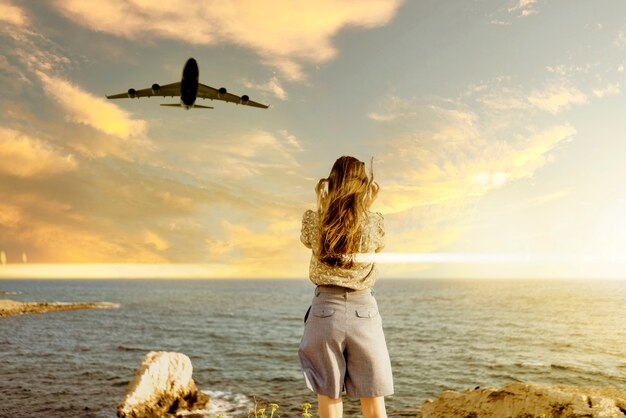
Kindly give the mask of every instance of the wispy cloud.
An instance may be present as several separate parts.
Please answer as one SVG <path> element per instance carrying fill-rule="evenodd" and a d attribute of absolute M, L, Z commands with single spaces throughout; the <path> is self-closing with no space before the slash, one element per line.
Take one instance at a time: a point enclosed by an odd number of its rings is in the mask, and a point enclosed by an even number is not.
<path fill-rule="evenodd" d="M 0 172 L 19 177 L 28 177 L 53 174 L 76 170 L 78 167 L 78 163 L 72 154 L 64 154 L 58 150 L 54 149 L 50 144 L 42 140 L 30 137 L 15 130 L 0 127 Z"/>
<path fill-rule="evenodd" d="M 512 23 L 507 21 L 499 20 L 491 20 L 490 23 L 494 25 L 503 26 L 508 26 L 512 25 Z"/>
<path fill-rule="evenodd" d="M 620 48 L 623 48 L 626 44 L 626 20 L 622 27 L 618 30 L 617 34 L 613 42 L 614 45 Z"/>
<path fill-rule="evenodd" d="M 525 17 L 539 13 L 535 6 L 538 0 L 516 0 L 516 4 L 508 9 L 509 12 L 519 12 L 519 17 Z"/>
<path fill-rule="evenodd" d="M 226 221 L 222 222 L 222 229 L 225 236 L 223 240 L 212 240 L 207 242 L 207 251 L 214 259 L 236 266 L 237 270 L 242 274 L 255 277 L 300 277 L 304 275 L 308 266 L 306 262 L 309 254 L 300 247 L 297 239 L 300 229 L 300 219 L 299 214 L 292 218 L 274 221 L 259 230 L 252 230 L 249 226 L 242 224 L 237 224 Z M 273 263 L 268 263 L 268 260 L 277 260 Z"/>
<path fill-rule="evenodd" d="M 506 112 L 514 109 L 521 110 L 529 110 L 534 107 L 539 110 L 553 114 L 557 114 L 576 105 L 584 104 L 588 100 L 586 95 L 570 81 L 571 77 L 567 77 L 563 74 L 569 74 L 573 71 L 579 72 L 580 69 L 565 68 L 563 65 L 547 69 L 551 73 L 558 73 L 557 77 L 549 78 L 543 85 L 530 89 L 517 83 L 510 77 L 499 77 L 490 82 L 473 85 L 463 94 L 462 98 L 469 98 L 489 109 Z"/>
<path fill-rule="evenodd" d="M 128 113 L 117 106 L 93 95 L 85 91 L 66 80 L 56 77 L 49 76 L 39 70 L 37 74 L 43 84 L 46 94 L 50 95 L 66 112 L 66 118 L 70 121 L 92 127 L 104 133 L 126 139 L 132 137 L 144 135 L 146 130 L 146 122 L 139 119 L 133 119 Z"/>
<path fill-rule="evenodd" d="M 542 89 L 537 89 L 531 92 L 527 100 L 535 106 L 550 113 L 555 114 L 565 109 L 569 109 L 573 104 L 582 104 L 587 102 L 587 96 L 577 88 L 567 82 L 552 82 Z"/>
<path fill-rule="evenodd" d="M 602 98 L 606 96 L 610 96 L 619 95 L 621 92 L 621 85 L 618 83 L 610 83 L 605 86 L 605 87 L 594 89 L 593 90 L 593 94 L 598 97 Z"/>
<path fill-rule="evenodd" d="M 209 157 L 213 163 L 207 170 L 220 177 L 235 179 L 240 179 L 253 176 L 257 176 L 269 170 L 279 170 L 286 174 L 300 166 L 296 156 L 301 150 L 301 145 L 295 136 L 282 129 L 277 135 L 266 131 L 257 131 L 246 133 L 233 137 L 213 140 L 208 144 L 202 146 L 203 151 L 191 158 L 195 161 L 206 161 Z"/>
<path fill-rule="evenodd" d="M 209 133 L 207 140 L 181 147 L 179 137 L 169 141 L 162 137 L 158 147 L 152 142 L 147 123 L 64 77 L 72 64 L 59 47 L 37 32 L 21 28 L 13 31 L 1 31 L 13 45 L 7 51 L 6 68 L 23 68 L 29 79 L 29 88 L 41 101 L 50 100 L 46 110 L 52 117 L 46 121 L 12 103 L 6 103 L 5 119 L 11 120 L 10 126 L 24 129 L 0 128 L 0 191 L 1 201 L 0 234 L 9 254 L 27 252 L 30 262 L 133 262 L 154 263 L 177 262 L 202 262 L 207 260 L 206 239 L 213 234 L 213 224 L 223 217 L 239 219 L 276 216 L 278 210 L 283 215 L 294 208 L 293 199 L 281 196 L 287 187 L 294 188 L 299 178 L 297 156 L 304 146 L 296 136 L 284 129 L 273 132 L 231 129 L 232 136 L 216 138 Z M 272 192 L 270 185 L 284 188 Z M 35 134 L 43 131 L 41 139 Z"/>
<path fill-rule="evenodd" d="M 242 83 L 245 87 L 261 91 L 267 92 L 273 95 L 281 100 L 287 100 L 288 96 L 277 77 L 274 76 L 265 83 L 254 83 L 248 80 L 243 79 Z"/>
<path fill-rule="evenodd" d="M 203 2 L 189 2 L 173 0 L 162 3 L 158 9 L 148 3 L 117 0 L 106 0 L 99 3 L 97 7 L 80 0 L 54 2 L 58 10 L 76 23 L 97 31 L 110 33 L 132 39 L 139 39 L 146 34 L 162 38 L 174 39 L 199 45 L 227 43 L 243 46 L 259 54 L 265 64 L 279 70 L 287 79 L 298 80 L 304 77 L 303 65 L 308 63 L 319 64 L 331 59 L 338 53 L 332 42 L 334 36 L 346 27 L 372 28 L 387 24 L 393 17 L 401 4 L 402 0 L 368 0 L 356 2 L 341 2 L 330 0 L 311 2 L 295 2 L 280 0 L 269 3 L 243 0 L 230 2 L 213 1 Z"/>
<path fill-rule="evenodd" d="M 377 155 L 380 182 L 383 187 L 376 207 L 388 216 L 387 225 L 389 232 L 388 251 L 438 251 L 457 242 L 471 228 L 477 201 L 492 190 L 505 187 L 509 184 L 535 175 L 538 170 L 553 160 L 555 151 L 577 133 L 569 124 L 554 122 L 543 127 L 527 123 L 537 111 L 551 113 L 530 103 L 527 90 L 513 85 L 508 77 L 489 83 L 474 85 L 456 100 L 440 99 L 441 104 L 420 104 L 416 101 L 397 98 L 383 98 L 377 114 L 390 116 L 381 118 L 371 118 L 380 122 L 381 138 Z"/>
<path fill-rule="evenodd" d="M 395 95 L 391 95 L 383 100 L 378 106 L 377 110 L 368 113 L 368 117 L 373 120 L 379 122 L 390 122 L 415 115 L 415 104 L 414 102 Z"/>

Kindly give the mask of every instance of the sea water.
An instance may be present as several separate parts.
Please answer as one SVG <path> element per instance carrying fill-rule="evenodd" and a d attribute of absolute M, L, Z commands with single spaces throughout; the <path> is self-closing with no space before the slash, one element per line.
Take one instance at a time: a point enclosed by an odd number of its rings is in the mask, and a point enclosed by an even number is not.
<path fill-rule="evenodd" d="M 180 351 L 191 358 L 195 383 L 212 398 L 205 416 L 246 417 L 255 400 L 280 404 L 278 412 L 283 417 L 300 416 L 300 406 L 304 401 L 315 405 L 315 396 L 305 387 L 296 354 L 303 329 L 303 317 L 313 295 L 314 286 L 306 280 L 0 280 L 0 289 L 18 293 L 6 297 L 16 300 L 59 302 L 89 301 L 119 303 L 119 309 L 90 309 L 0 318 L 0 417 L 115 417 L 116 407 L 143 356 L 150 351 Z M 386 399 L 389 417 L 414 416 L 424 400 L 436 397 L 440 391 L 503 385 L 518 381 L 552 384 L 626 387 L 626 281 L 576 280 L 380 280 L 375 289 L 394 371 L 395 395 Z M 345 416 L 358 416 L 359 401 L 345 401 Z"/>

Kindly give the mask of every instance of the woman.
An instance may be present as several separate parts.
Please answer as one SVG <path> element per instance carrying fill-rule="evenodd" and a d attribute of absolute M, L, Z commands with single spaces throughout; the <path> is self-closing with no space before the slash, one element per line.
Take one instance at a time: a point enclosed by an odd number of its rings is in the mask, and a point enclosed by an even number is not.
<path fill-rule="evenodd" d="M 373 180 L 373 174 L 367 175 L 364 163 L 353 157 L 343 156 L 335 162 L 327 179 L 321 179 L 316 187 L 318 211 L 307 210 L 303 217 L 301 240 L 312 252 L 309 279 L 317 285 L 314 298 L 305 318 L 305 328 L 299 351 L 299 357 L 307 386 L 317 394 L 320 418 L 341 418 L 343 411 L 341 395 L 344 388 L 349 398 L 360 398 L 364 418 L 386 418 L 384 397 L 393 394 L 393 382 L 390 362 L 377 305 L 371 290 L 377 278 L 376 266 L 368 255 L 382 250 L 384 233 L 382 214 L 368 211 L 380 188 Z"/>

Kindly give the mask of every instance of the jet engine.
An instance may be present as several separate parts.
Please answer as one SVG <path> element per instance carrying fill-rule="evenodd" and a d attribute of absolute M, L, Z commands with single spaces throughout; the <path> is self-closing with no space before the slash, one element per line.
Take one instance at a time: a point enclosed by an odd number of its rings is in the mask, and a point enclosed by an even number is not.
<path fill-rule="evenodd" d="M 225 95 L 227 93 L 227 89 L 223 87 L 221 87 L 218 91 L 220 95 Z"/>
<path fill-rule="evenodd" d="M 242 96 L 241 97 L 241 103 L 243 104 L 247 104 L 248 100 L 249 102 L 249 97 L 248 95 L 244 95 Z"/>
<path fill-rule="evenodd" d="M 136 96 L 136 90 L 132 88 L 131 87 L 128 91 L 128 97 L 131 98 L 135 98 Z"/>
<path fill-rule="evenodd" d="M 160 85 L 155 83 L 151 86 L 152 92 L 155 96 L 156 95 L 158 94 L 160 89 Z"/>

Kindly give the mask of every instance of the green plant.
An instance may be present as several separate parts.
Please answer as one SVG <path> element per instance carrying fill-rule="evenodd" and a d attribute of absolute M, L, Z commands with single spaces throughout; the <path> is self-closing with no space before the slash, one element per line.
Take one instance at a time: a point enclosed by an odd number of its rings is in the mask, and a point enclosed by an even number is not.
<path fill-rule="evenodd" d="M 254 410 L 249 409 L 248 418 L 276 418 L 280 418 L 280 415 L 275 415 L 276 410 L 279 408 L 279 405 L 275 403 L 269 403 L 266 407 L 260 408 L 260 404 L 258 400 L 254 397 Z M 270 408 L 270 413 L 269 417 L 266 414 L 266 408 Z"/>
<path fill-rule="evenodd" d="M 271 410 L 270 417 L 271 418 L 275 417 L 274 416 L 275 411 L 279 408 L 279 405 L 275 403 L 270 403 L 269 406 Z"/>

